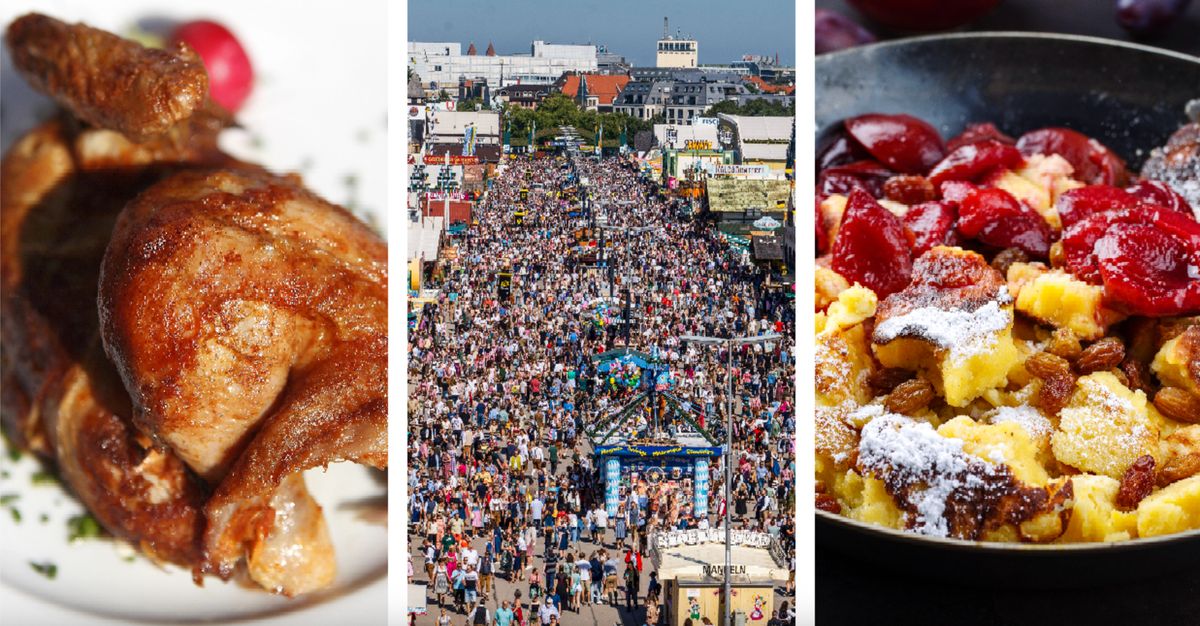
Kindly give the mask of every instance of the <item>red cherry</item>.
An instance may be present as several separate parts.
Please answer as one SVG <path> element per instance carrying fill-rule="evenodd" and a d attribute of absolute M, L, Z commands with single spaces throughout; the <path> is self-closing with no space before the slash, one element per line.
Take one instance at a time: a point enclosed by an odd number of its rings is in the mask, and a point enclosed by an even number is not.
<path fill-rule="evenodd" d="M 1005 248 L 1016 247 L 1036 257 L 1047 257 L 1052 239 L 1052 232 L 1041 216 L 1002 189 L 977 189 L 959 203 L 959 220 L 957 227 L 960 234 L 994 247 Z"/>
<path fill-rule="evenodd" d="M 1093 214 L 1130 208 L 1140 204 L 1136 197 L 1124 190 L 1108 185 L 1091 185 L 1084 187 L 1069 190 L 1061 195 L 1055 205 L 1056 210 L 1059 216 L 1064 229 Z"/>
<path fill-rule="evenodd" d="M 1187 199 L 1173 189 L 1165 182 L 1153 180 L 1142 180 L 1126 188 L 1127 192 L 1145 204 L 1159 206 L 1191 216 L 1196 216 Z"/>
<path fill-rule="evenodd" d="M 909 174 L 924 174 L 946 154 L 940 134 L 929 124 L 917 118 L 907 115 L 868 114 L 845 120 L 845 126 L 850 135 L 875 158 L 888 167 L 899 172 Z"/>
<path fill-rule="evenodd" d="M 822 171 L 818 178 L 818 193 L 826 196 L 833 194 L 847 194 L 853 189 L 858 188 L 866 190 L 874 197 L 881 197 L 883 193 L 883 186 L 887 179 L 891 178 L 895 173 L 874 161 L 858 161 L 848 164 L 828 168 Z"/>
<path fill-rule="evenodd" d="M 1020 152 L 1014 147 L 993 139 L 989 139 L 974 143 L 963 145 L 954 150 L 938 163 L 928 175 L 935 186 L 949 180 L 964 180 L 973 181 L 987 172 L 1001 167 L 1012 168 L 1020 164 L 1023 158 Z"/>
<path fill-rule="evenodd" d="M 1191 241 L 1176 236 L 1169 230 L 1144 223 L 1119 223 L 1111 226 L 1103 237 L 1095 243 L 1095 253 L 1107 300 L 1129 313 L 1148 316 L 1186 315 L 1200 312 L 1200 226 Z M 1180 214 L 1163 212 L 1158 217 Z"/>
<path fill-rule="evenodd" d="M 248 56 L 236 37 L 223 25 L 207 20 L 198 20 L 181 24 L 171 36 L 172 41 L 185 43 L 201 57 L 209 77 L 209 90 L 212 100 L 230 112 L 238 111 L 250 93 L 254 80 L 254 72 Z"/>
<path fill-rule="evenodd" d="M 954 227 L 956 212 L 952 203 L 934 201 L 911 206 L 902 220 L 912 235 L 914 254 L 918 256 L 937 245 L 957 245 L 958 239 Z"/>
<path fill-rule="evenodd" d="M 1116 185 L 1122 184 L 1127 177 L 1124 162 L 1103 144 L 1076 131 L 1064 128 L 1045 128 L 1027 133 L 1021 136 L 1017 143 L 1017 148 L 1027 157 L 1037 154 L 1058 154 L 1068 161 L 1074 168 L 1073 177 L 1086 183 Z"/>
<path fill-rule="evenodd" d="M 850 194 L 840 228 L 833 244 L 831 264 L 832 269 L 847 279 L 872 289 L 880 299 L 902 289 L 909 283 L 912 267 L 910 243 L 903 226 L 896 216 L 881 206 L 863 189 L 854 189 Z"/>
<path fill-rule="evenodd" d="M 985 140 L 995 140 L 1008 145 L 1015 145 L 1016 140 L 1000 131 L 991 123 L 977 123 L 968 125 L 964 131 L 947 142 L 946 146 L 948 151 L 952 152 L 962 146 Z"/>

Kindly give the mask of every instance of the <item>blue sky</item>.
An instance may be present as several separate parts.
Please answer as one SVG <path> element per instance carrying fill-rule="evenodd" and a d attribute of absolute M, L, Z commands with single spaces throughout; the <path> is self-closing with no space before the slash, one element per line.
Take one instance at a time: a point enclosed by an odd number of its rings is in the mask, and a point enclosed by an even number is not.
<path fill-rule="evenodd" d="M 661 36 L 664 16 L 669 17 L 672 35 L 678 30 L 699 40 L 700 62 L 704 64 L 728 63 L 740 59 L 743 54 L 779 55 L 781 63 L 794 66 L 795 56 L 795 0 L 602 0 L 408 0 L 408 37 L 414 41 L 459 41 L 464 49 L 473 41 L 481 55 L 491 40 L 499 54 L 528 53 L 530 41 L 538 38 L 551 43 L 590 43 L 607 46 L 610 51 L 621 54 L 636 65 L 654 65 L 654 42 Z"/>

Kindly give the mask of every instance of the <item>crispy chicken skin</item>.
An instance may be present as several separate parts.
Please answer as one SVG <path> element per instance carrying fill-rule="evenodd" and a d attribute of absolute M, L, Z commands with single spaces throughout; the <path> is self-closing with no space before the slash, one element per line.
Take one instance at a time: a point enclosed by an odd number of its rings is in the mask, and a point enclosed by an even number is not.
<path fill-rule="evenodd" d="M 262 560 L 285 552 L 273 548 L 294 524 L 277 508 L 280 488 L 289 477 L 309 468 L 346 459 L 386 467 L 386 246 L 373 232 L 342 209 L 317 198 L 292 179 L 238 169 L 182 172 L 145 191 L 119 218 L 101 268 L 99 305 L 104 345 L 131 395 L 137 426 L 176 452 L 196 472 L 219 484 L 208 506 L 203 571 L 229 577 L 243 556 L 259 583 L 287 594 L 305 592 L 322 570 L 332 573 L 332 556 L 322 562 L 319 531 L 296 529 L 319 541 L 294 541 L 313 573 L 302 577 L 304 567 L 292 567 L 286 578 L 269 573 L 277 569 Z"/>
<path fill-rule="evenodd" d="M 191 567 L 198 584 L 207 572 L 228 579 L 243 572 L 266 589 L 291 596 L 326 587 L 335 577 L 334 551 L 322 510 L 306 489 L 302 471 L 344 459 L 386 468 L 386 246 L 353 216 L 304 190 L 297 179 L 276 177 L 221 153 L 216 137 L 230 117 L 208 100 L 205 69 L 189 50 L 174 54 L 150 50 L 95 29 L 29 14 L 10 25 L 7 38 L 16 64 L 26 78 L 70 110 L 20 139 L 3 159 L 0 182 L 0 422 L 17 444 L 54 464 L 68 486 L 106 529 L 160 560 Z"/>
<path fill-rule="evenodd" d="M 95 127 L 114 130 L 140 142 L 164 133 L 206 105 L 208 79 L 202 60 L 183 44 L 173 51 L 150 49 L 107 32 L 80 24 L 73 25 L 39 14 L 28 14 L 14 21 L 8 28 L 6 38 L 15 67 L 34 88 L 51 97 L 80 119 Z"/>
<path fill-rule="evenodd" d="M 199 134 L 181 141 L 134 145 L 117 132 L 101 130 L 72 131 L 70 122 L 55 120 L 36 128 L 16 143 L 0 165 L 0 368 L 3 392 L 0 396 L 0 416 L 16 443 L 54 462 L 67 485 L 108 531 L 135 544 L 154 558 L 189 566 L 198 559 L 207 489 L 172 452 L 155 448 L 129 423 L 130 400 L 100 344 L 96 297 L 100 261 L 118 213 L 139 192 L 180 167 L 228 162 L 228 158 L 216 151 L 214 134 Z"/>

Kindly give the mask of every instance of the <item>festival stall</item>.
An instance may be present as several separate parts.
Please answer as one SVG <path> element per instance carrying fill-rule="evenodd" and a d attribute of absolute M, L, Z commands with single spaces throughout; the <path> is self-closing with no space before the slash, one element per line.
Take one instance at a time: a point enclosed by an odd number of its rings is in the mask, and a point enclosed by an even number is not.
<path fill-rule="evenodd" d="M 728 611 L 721 609 L 724 602 L 725 550 L 725 532 L 722 527 L 704 530 L 687 530 L 656 533 L 650 538 L 652 563 L 663 586 L 664 609 L 668 626 L 682 626 L 689 618 L 692 624 L 699 624 L 706 617 L 717 626 L 740 623 L 765 625 L 770 618 L 775 603 L 774 588 L 787 582 L 789 573 L 778 544 L 769 534 L 738 530 L 731 531 L 731 553 L 730 557 L 731 601 Z M 733 621 L 722 620 L 722 615 L 733 615 Z"/>

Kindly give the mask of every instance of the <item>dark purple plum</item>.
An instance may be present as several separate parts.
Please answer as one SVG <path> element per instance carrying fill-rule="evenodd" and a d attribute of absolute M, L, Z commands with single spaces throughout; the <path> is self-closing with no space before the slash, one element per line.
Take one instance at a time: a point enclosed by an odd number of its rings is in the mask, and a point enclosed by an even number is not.
<path fill-rule="evenodd" d="M 1115 12 L 1117 23 L 1131 34 L 1137 37 L 1149 37 L 1158 34 L 1181 16 L 1190 4 L 1190 0 L 1117 0 Z"/>
<path fill-rule="evenodd" d="M 816 53 L 821 54 L 858 46 L 876 41 L 876 37 L 869 31 L 854 21 L 836 12 L 817 8 L 815 14 L 815 35 Z"/>

